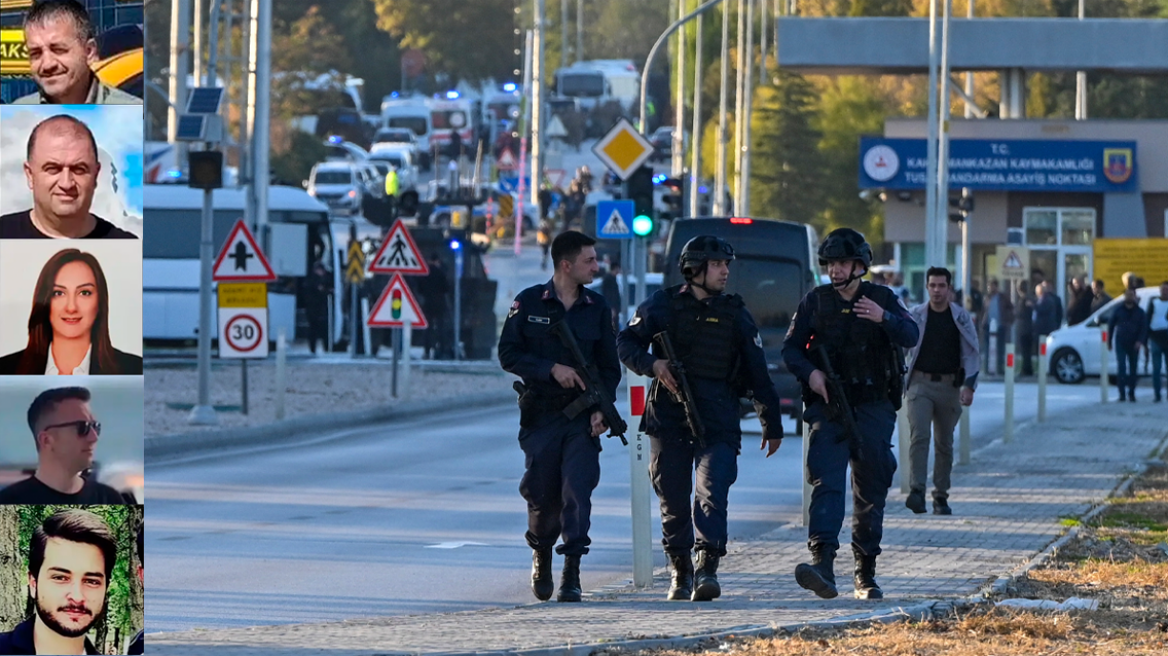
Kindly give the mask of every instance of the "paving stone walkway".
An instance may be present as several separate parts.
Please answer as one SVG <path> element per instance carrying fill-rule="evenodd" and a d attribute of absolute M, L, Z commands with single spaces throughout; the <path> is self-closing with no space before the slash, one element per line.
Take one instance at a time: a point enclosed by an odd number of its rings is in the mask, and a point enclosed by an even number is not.
<path fill-rule="evenodd" d="M 375 656 L 393 654 L 584 654 L 617 646 L 653 646 L 657 640 L 763 630 L 809 622 L 842 621 L 876 612 L 889 613 L 929 601 L 957 601 L 975 594 L 998 578 L 1012 574 L 1066 531 L 1062 519 L 1081 516 L 1105 498 L 1168 438 L 1168 404 L 1090 406 L 1040 425 L 1022 426 L 1011 444 L 995 442 L 975 453 L 971 466 L 956 466 L 950 500 L 954 516 L 913 515 L 895 487 L 889 501 L 878 578 L 887 598 L 877 603 L 852 599 L 847 521 L 837 568 L 841 597 L 825 602 L 796 586 L 793 567 L 808 557 L 800 516 L 778 517 L 785 525 L 751 541 L 733 543 L 719 573 L 724 595 L 713 603 L 666 602 L 667 573 L 658 570 L 652 590 L 636 590 L 626 583 L 591 591 L 583 604 L 535 603 L 518 607 L 445 614 L 358 619 L 342 622 L 183 632 L 148 636 L 148 653 L 169 656 L 299 656 L 324 653 Z"/>

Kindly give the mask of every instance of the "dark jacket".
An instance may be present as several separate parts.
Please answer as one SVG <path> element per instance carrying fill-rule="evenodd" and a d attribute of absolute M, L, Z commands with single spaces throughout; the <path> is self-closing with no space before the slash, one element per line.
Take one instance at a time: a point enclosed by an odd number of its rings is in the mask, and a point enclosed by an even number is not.
<path fill-rule="evenodd" d="M 34 618 L 30 617 L 15 627 L 12 631 L 5 633 L 0 633 L 0 655 L 36 655 L 33 637 L 34 625 Z M 86 637 L 85 642 L 85 654 L 91 654 L 101 654 Z"/>
<path fill-rule="evenodd" d="M 990 307 L 996 297 L 999 301 L 999 312 L 1000 318 L 998 328 L 1000 330 L 1005 330 L 1011 328 L 1015 320 L 1015 309 L 1008 293 L 1000 291 L 995 295 L 987 294 L 984 298 L 982 305 L 982 310 L 978 317 L 978 331 L 983 333 L 988 330 L 990 317 Z"/>
<path fill-rule="evenodd" d="M 1090 308 L 1091 313 L 1093 313 L 1104 306 L 1112 300 L 1112 297 L 1104 291 L 1097 295 L 1092 294 L 1092 300 Z"/>
<path fill-rule="evenodd" d="M 144 654 L 144 639 L 143 632 L 140 631 L 134 638 L 127 650 L 127 654 L 132 656 Z"/>
<path fill-rule="evenodd" d="M 110 371 L 103 371 L 95 355 L 91 354 L 89 375 L 141 375 L 143 371 L 143 362 L 142 357 L 130 354 L 114 349 L 115 359 L 115 369 Z M 0 375 L 16 375 L 16 370 L 26 350 L 22 350 L 0 357 Z M 36 373 L 29 375 L 43 375 L 47 362 L 48 353 L 38 364 Z"/>
<path fill-rule="evenodd" d="M 766 439 L 782 438 L 780 399 L 769 374 L 757 326 L 747 308 L 740 306 L 736 309 L 734 345 L 728 350 L 739 357 L 743 385 L 752 393 Z M 653 342 L 655 334 L 671 328 L 674 316 L 673 298 L 681 294 L 691 294 L 686 284 L 656 292 L 638 307 L 628 326 L 617 336 L 617 347 L 622 362 L 630 369 L 640 375 L 652 377 L 654 362 L 665 357 L 660 345 Z M 729 380 L 719 380 L 689 375 L 688 379 L 706 434 L 707 443 L 721 441 L 739 445 L 741 441 L 740 410 L 740 390 Z M 683 407 L 654 380 L 649 396 L 649 402 L 642 419 L 641 430 L 655 437 L 687 434 Z M 713 300 L 728 298 L 724 295 L 700 301 L 708 311 Z M 684 361 L 685 353 L 679 355 Z"/>
<path fill-rule="evenodd" d="M 1120 304 L 1112 314 L 1108 324 L 1108 342 L 1109 346 L 1117 345 L 1128 350 L 1132 349 L 1136 343 L 1146 344 L 1148 327 L 1147 314 L 1136 304 L 1130 307 L 1125 304 Z"/>
<path fill-rule="evenodd" d="M 1094 295 L 1090 288 L 1083 288 L 1076 292 L 1073 287 L 1068 288 L 1068 305 L 1066 315 L 1068 325 L 1076 325 L 1086 320 L 1090 315 L 1092 311 L 1092 303 L 1094 299 Z"/>
<path fill-rule="evenodd" d="M 1063 319 L 1063 309 L 1061 299 L 1053 293 L 1047 293 L 1042 298 L 1035 301 L 1033 316 L 1033 334 L 1048 335 L 1056 330 L 1061 326 Z"/>
<path fill-rule="evenodd" d="M 528 389 L 537 396 L 544 398 L 562 397 L 567 393 L 550 374 L 555 364 L 578 367 L 562 341 L 550 332 L 550 327 L 562 320 L 567 321 L 584 358 L 595 365 L 609 398 L 614 398 L 621 375 L 621 368 L 617 356 L 611 313 L 602 295 L 581 286 L 578 298 L 571 308 L 565 309 L 556 294 L 553 280 L 543 284 L 527 288 L 519 294 L 512 305 L 504 324 L 498 346 L 498 358 L 503 369 L 522 378 Z"/>

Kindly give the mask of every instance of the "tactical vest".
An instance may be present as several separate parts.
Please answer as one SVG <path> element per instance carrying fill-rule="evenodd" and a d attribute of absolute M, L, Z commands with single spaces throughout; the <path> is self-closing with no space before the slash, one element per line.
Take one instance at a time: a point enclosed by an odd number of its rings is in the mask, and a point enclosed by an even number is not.
<path fill-rule="evenodd" d="M 688 375 L 715 380 L 731 380 L 736 372 L 739 356 L 736 333 L 737 318 L 743 302 L 740 296 L 723 294 L 713 297 L 707 302 L 700 301 L 689 292 L 681 292 L 679 288 L 672 292 L 670 331 L 671 338 Z"/>
<path fill-rule="evenodd" d="M 896 364 L 897 351 L 882 325 L 858 317 L 831 285 L 823 285 L 814 290 L 818 300 L 818 311 L 812 319 L 815 340 L 825 347 L 833 369 L 845 386 L 849 400 L 856 404 L 889 399 L 899 408 L 901 372 Z M 863 281 L 855 298 L 863 296 L 871 299 L 882 306 L 886 305 L 892 292 L 886 288 Z"/>

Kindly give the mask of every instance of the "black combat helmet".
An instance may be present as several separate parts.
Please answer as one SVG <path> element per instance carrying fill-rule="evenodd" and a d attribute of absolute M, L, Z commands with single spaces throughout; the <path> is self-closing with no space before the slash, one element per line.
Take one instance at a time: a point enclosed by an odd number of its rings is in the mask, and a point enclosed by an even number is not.
<path fill-rule="evenodd" d="M 873 257 L 872 249 L 862 234 L 850 228 L 839 228 L 828 234 L 819 246 L 818 253 L 820 266 L 827 266 L 829 261 L 854 260 L 862 262 L 866 269 L 870 267 Z"/>
<path fill-rule="evenodd" d="M 697 275 L 709 260 L 723 260 L 730 261 L 735 259 L 734 249 L 728 242 L 718 237 L 707 235 L 701 235 L 693 238 L 685 244 L 680 255 L 679 262 L 681 273 L 687 280 Z"/>

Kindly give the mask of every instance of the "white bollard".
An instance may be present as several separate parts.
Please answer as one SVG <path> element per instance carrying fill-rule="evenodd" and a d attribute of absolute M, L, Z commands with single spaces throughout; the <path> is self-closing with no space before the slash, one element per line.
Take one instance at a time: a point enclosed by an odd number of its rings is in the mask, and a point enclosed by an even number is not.
<path fill-rule="evenodd" d="M 1015 373 L 1014 360 L 1015 362 L 1014 351 L 1015 345 L 1009 342 L 1006 346 L 1005 381 L 1005 425 L 1003 439 L 1004 443 L 1009 443 L 1013 440 L 1014 424 L 1014 391 Z"/>
<path fill-rule="evenodd" d="M 997 319 L 989 321 L 987 340 L 987 373 L 991 375 L 996 375 L 1001 372 L 997 372 L 996 353 L 998 346 L 998 328 Z"/>
<path fill-rule="evenodd" d="M 1101 403 L 1106 404 L 1109 399 L 1109 384 L 1108 380 L 1110 360 L 1108 346 L 1108 331 L 1105 329 L 1101 331 L 1102 342 L 1101 340 L 1100 375 L 1100 385 Z"/>
<path fill-rule="evenodd" d="M 1046 419 L 1047 383 L 1048 367 L 1047 348 L 1045 335 L 1040 336 L 1038 367 L 1038 393 L 1037 416 L 1037 422 L 1042 424 Z"/>
<path fill-rule="evenodd" d="M 286 369 L 286 348 L 285 329 L 281 326 L 278 330 L 276 345 L 276 357 L 275 388 L 276 398 L 275 416 L 276 420 L 284 419 L 285 411 Z"/>
<path fill-rule="evenodd" d="M 813 490 L 813 486 L 809 482 L 809 470 L 807 466 L 810 445 L 811 425 L 807 422 L 803 420 L 802 447 L 802 461 L 804 464 L 802 471 L 802 477 L 803 481 L 802 490 L 802 511 L 803 527 L 809 526 L 810 504 Z M 804 408 L 804 417 L 806 413 L 806 405 Z"/>
<path fill-rule="evenodd" d="M 629 420 L 628 449 L 630 464 L 631 511 L 633 547 L 633 581 L 636 588 L 649 588 L 652 583 L 652 537 L 651 490 L 649 474 L 650 443 L 647 435 L 639 431 L 638 427 L 645 408 L 650 378 L 634 374 L 630 371 L 627 379 L 629 403 Z"/>
<path fill-rule="evenodd" d="M 898 450 L 898 471 L 901 492 L 907 495 L 910 491 L 910 472 L 909 453 L 911 446 L 911 433 L 908 418 L 907 402 L 903 402 L 901 408 L 897 414 Z"/>

